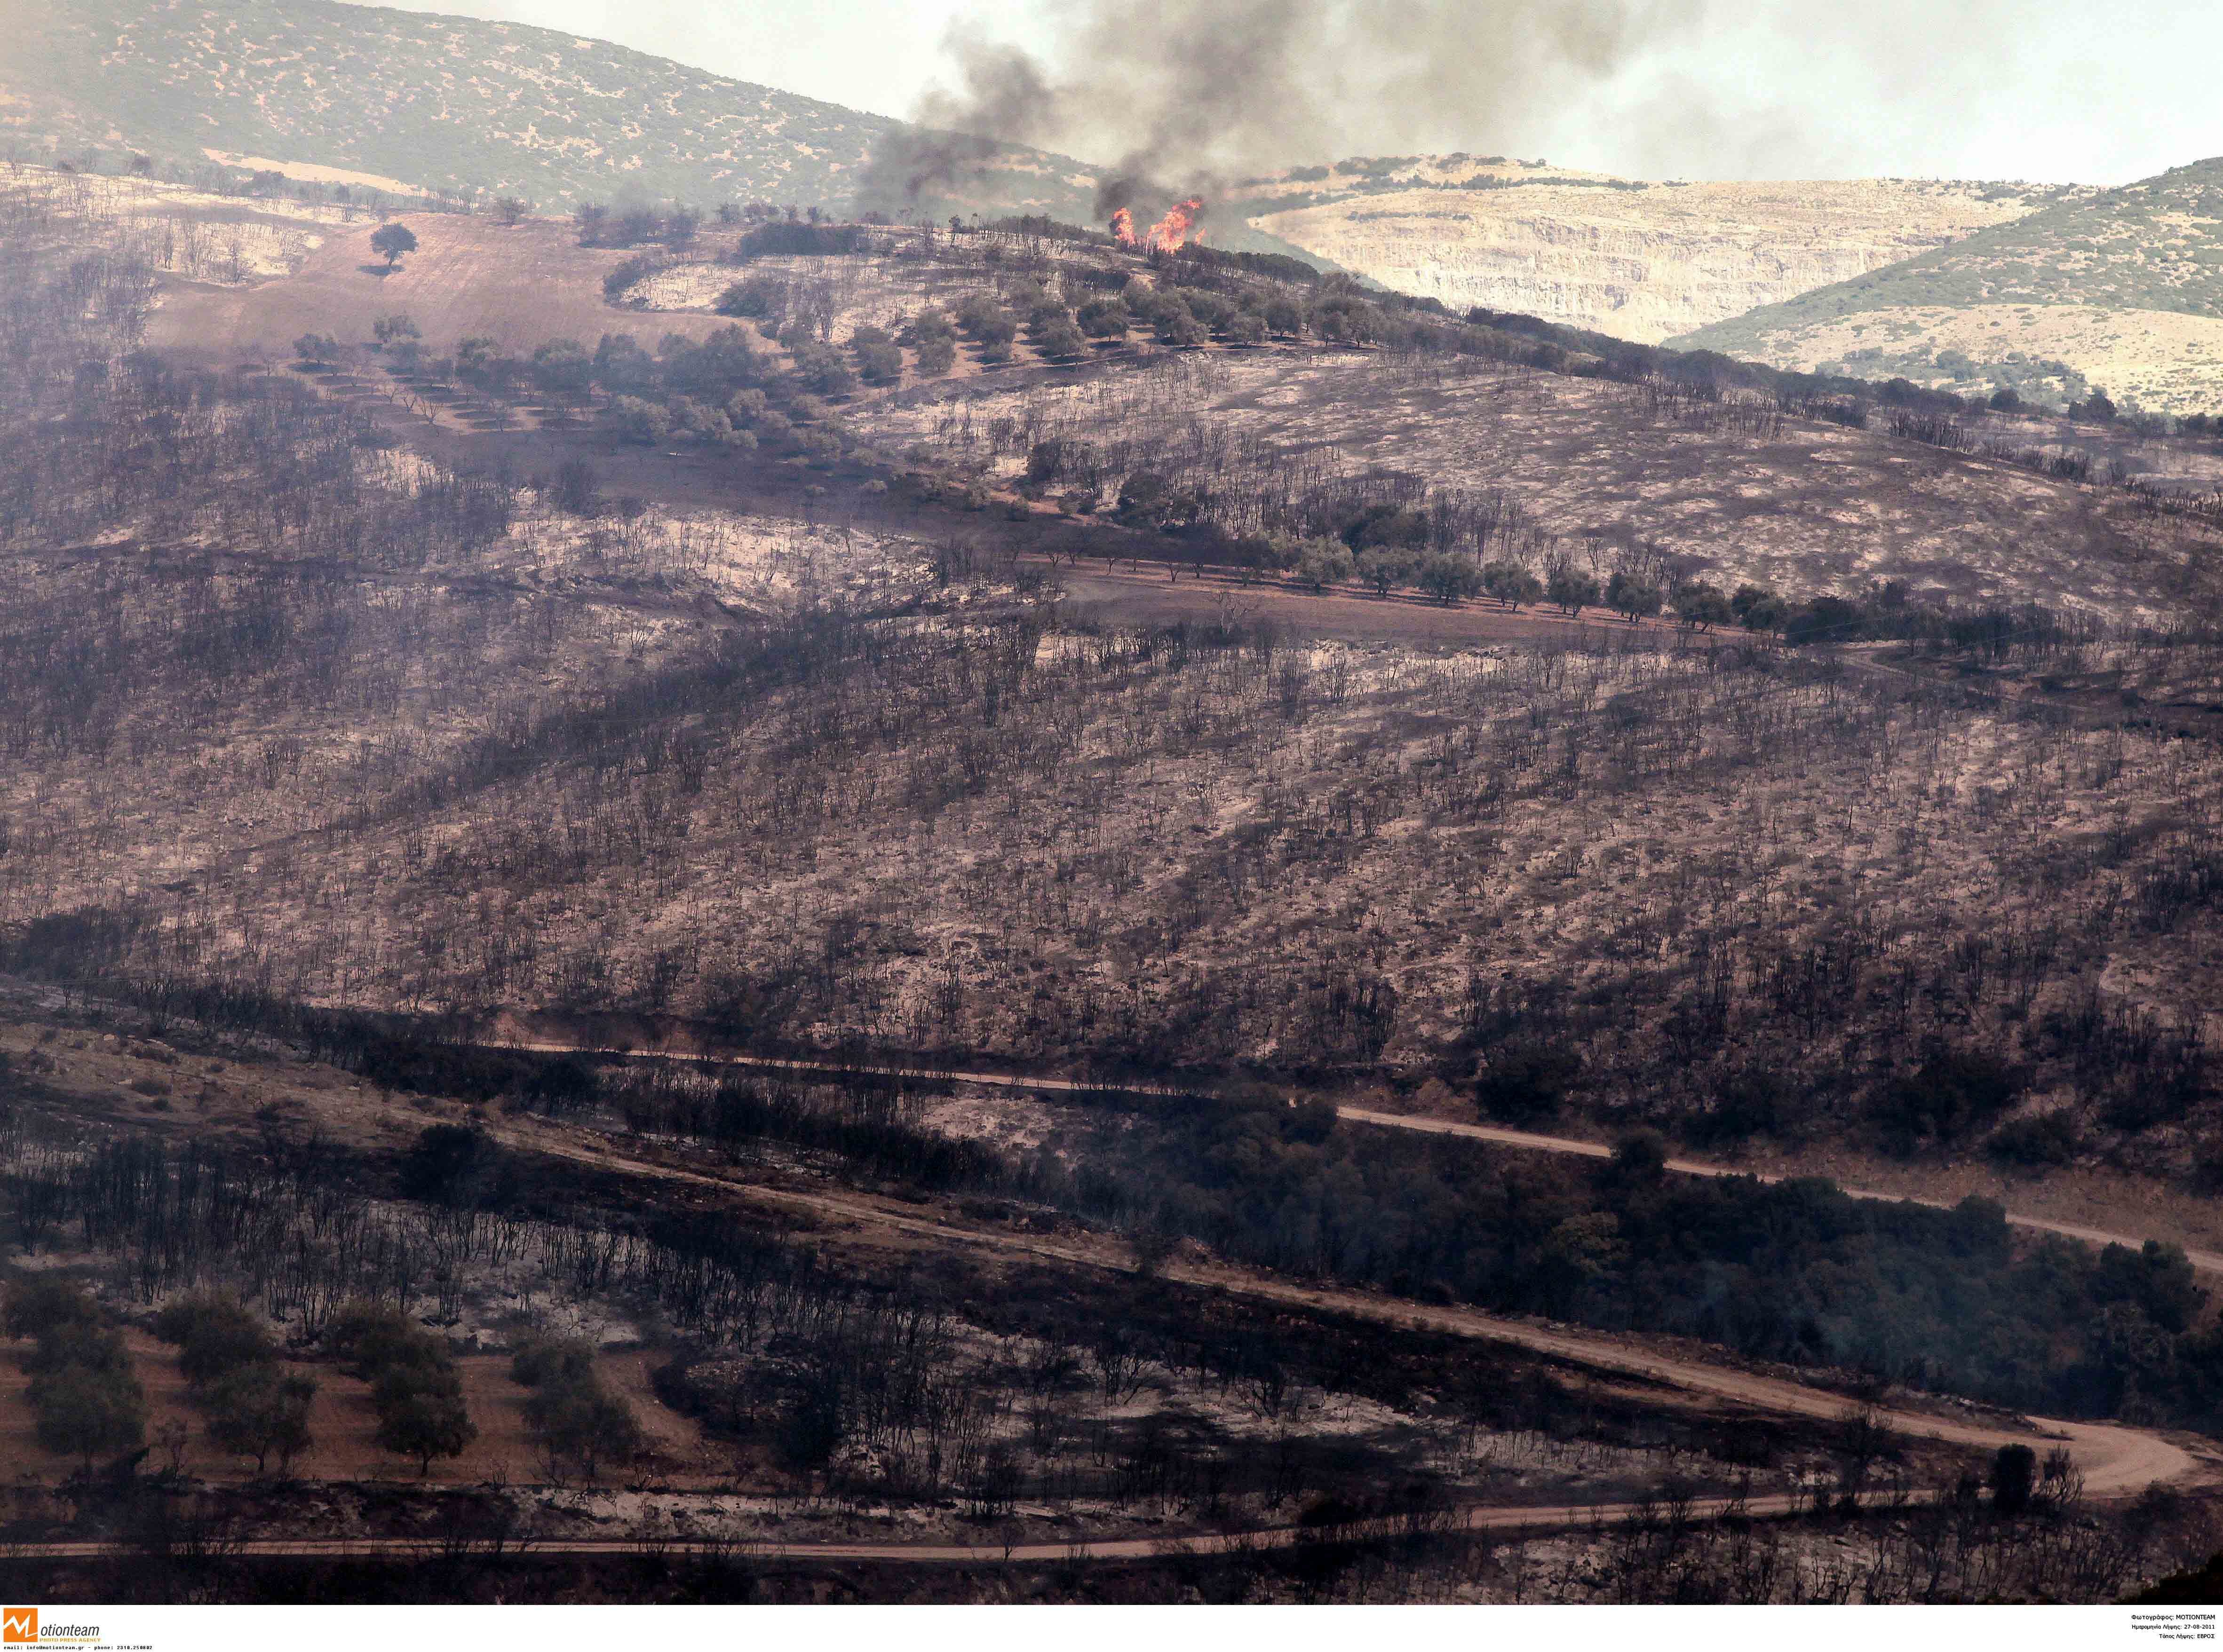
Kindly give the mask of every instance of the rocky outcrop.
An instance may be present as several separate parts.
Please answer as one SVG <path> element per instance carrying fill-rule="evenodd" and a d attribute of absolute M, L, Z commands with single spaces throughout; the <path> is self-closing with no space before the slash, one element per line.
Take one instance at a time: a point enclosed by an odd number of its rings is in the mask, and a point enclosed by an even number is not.
<path fill-rule="evenodd" d="M 1442 188 L 1374 195 L 1260 217 L 1258 228 L 1401 292 L 1437 298 L 1456 309 L 1477 305 L 1532 314 L 1643 342 L 1659 342 L 1808 290 L 1854 278 L 2050 204 L 2059 192 L 2010 185 L 1886 180 L 1847 182 L 1612 185 L 1541 182 L 1472 192 Z"/>

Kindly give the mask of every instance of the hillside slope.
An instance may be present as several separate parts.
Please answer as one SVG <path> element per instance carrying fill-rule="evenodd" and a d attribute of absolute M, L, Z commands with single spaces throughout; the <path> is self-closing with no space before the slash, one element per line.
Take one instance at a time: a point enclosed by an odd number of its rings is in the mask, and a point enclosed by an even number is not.
<path fill-rule="evenodd" d="M 130 148 L 161 159 L 192 161 L 217 155 L 310 176 L 316 168 L 450 192 L 517 192 L 551 210 L 623 193 L 708 203 L 762 197 L 778 204 L 840 205 L 848 201 L 868 154 L 901 123 L 557 31 L 308 0 L 57 0 L 19 15 L 24 30 L 0 68 L 0 139 L 22 148 Z M 1062 159 L 1016 149 L 994 162 L 991 175 L 963 204 L 1080 214 L 1088 200 L 1086 175 Z"/>
<path fill-rule="evenodd" d="M 2156 410 L 2193 412 L 2223 405 L 2223 158 L 2217 157 L 2082 199 L 2067 201 L 1899 263 L 1686 333 L 1672 342 L 1803 368 L 1836 364 L 1867 378 L 1895 376 L 1939 385 L 2000 383 L 2053 398 L 2077 393 L 2087 380 Z"/>
<path fill-rule="evenodd" d="M 1816 287 L 1831 285 L 2016 219 L 2060 198 L 2061 191 L 2028 185 L 1886 179 L 1811 182 L 1642 183 L 1522 163 L 1452 157 L 1405 161 L 1386 173 L 1379 162 L 1345 163 L 1303 193 L 1280 179 L 1247 205 L 1259 229 L 1397 290 L 1439 298 L 1458 310 L 1472 305 L 1528 313 L 1643 342 L 1657 342 Z"/>

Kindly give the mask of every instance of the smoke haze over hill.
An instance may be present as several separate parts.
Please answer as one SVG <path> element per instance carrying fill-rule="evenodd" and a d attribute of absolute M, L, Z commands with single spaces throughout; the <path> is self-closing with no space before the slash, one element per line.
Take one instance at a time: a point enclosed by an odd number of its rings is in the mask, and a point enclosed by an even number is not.
<path fill-rule="evenodd" d="M 1321 8 L 1292 0 L 1166 0 L 1143 14 L 1106 3 L 1067 10 L 1052 51 L 1041 56 L 960 25 L 949 41 L 960 86 L 929 89 L 914 116 L 924 132 L 904 134 L 881 160 L 877 183 L 888 198 L 951 181 L 982 154 L 984 141 L 1048 145 L 1112 163 L 1099 203 L 1099 214 L 1123 204 L 1138 182 L 1176 190 L 1315 157 L 1348 153 L 1370 135 L 1411 142 L 1457 122 L 1483 132 L 1521 124 L 1535 111 L 1618 71 L 1640 50 L 1696 24 L 1700 0 L 1495 0 L 1480 6 L 1448 0 L 1350 0 Z M 1442 50 L 1449 41 L 1472 41 L 1479 49 Z"/>
<path fill-rule="evenodd" d="M 1226 136 L 1231 147 L 1316 133 L 1321 148 L 1275 154 L 1274 164 L 1300 164 L 1351 153 L 1486 148 L 1633 176 L 1744 177 L 1964 176 L 2119 183 L 2223 151 L 2223 112 L 2205 85 L 2206 66 L 2223 56 L 2223 20 L 2200 0 L 2168 0 L 2105 9 L 2049 0 L 2010 8 L 1998 0 L 1891 1 L 1835 10 L 1781 0 L 1714 0 L 1670 8 L 1569 8 L 1628 25 L 1584 43 L 1560 35 L 1546 8 L 1409 4 L 1390 3 L 1296 13 L 1288 59 L 1308 71 L 1275 88 L 1313 101 L 1282 107 L 1263 89 L 1251 98 L 1257 118 Z M 1244 28 L 1283 9 L 1258 4 L 1143 9 L 1109 18 L 1113 49 L 1100 82 L 1088 72 L 1104 38 L 1096 7 L 1068 3 L 1029 9 L 996 0 L 844 0 L 812 8 L 717 12 L 664 0 L 407 0 L 411 9 L 469 12 L 603 36 L 746 79 L 891 114 L 910 114 L 935 83 L 962 110 L 973 61 L 989 41 L 1028 53 L 1052 85 L 1110 85 L 1134 63 L 1162 62 L 1187 79 L 1221 72 L 1230 56 L 1254 48 Z M 1067 151 L 1105 162 L 1180 129 L 1180 110 L 1119 110 L 1107 94 L 1094 112 L 1102 131 L 1077 134 Z M 1519 95 L 1483 102 L 1494 83 Z"/>

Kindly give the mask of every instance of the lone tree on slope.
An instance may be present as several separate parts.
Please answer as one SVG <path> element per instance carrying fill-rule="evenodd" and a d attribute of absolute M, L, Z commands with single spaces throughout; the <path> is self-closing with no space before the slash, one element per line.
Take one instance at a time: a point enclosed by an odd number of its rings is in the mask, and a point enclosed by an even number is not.
<path fill-rule="evenodd" d="M 394 223 L 383 225 L 371 233 L 370 242 L 373 251 L 386 257 L 387 269 L 394 268 L 401 256 L 417 250 L 419 243 L 412 230 L 403 224 Z"/>

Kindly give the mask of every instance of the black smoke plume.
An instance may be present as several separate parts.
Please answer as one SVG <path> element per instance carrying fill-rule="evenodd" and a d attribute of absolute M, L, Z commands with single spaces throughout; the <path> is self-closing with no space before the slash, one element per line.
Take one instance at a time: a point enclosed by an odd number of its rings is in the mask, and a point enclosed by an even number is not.
<path fill-rule="evenodd" d="M 1696 21 L 1701 0 L 1167 0 L 1136 5 L 1085 0 L 1056 14 L 1057 42 L 1045 60 L 960 28 L 949 42 L 960 83 L 923 101 L 913 129 L 885 144 L 867 171 L 860 204 L 892 209 L 979 186 L 1011 145 L 1114 160 L 1098 177 L 1098 217 L 1145 198 L 1212 191 L 1219 179 L 1351 154 L 1354 132 L 1407 141 L 1454 129 L 1486 146 L 1494 133 L 1618 70 L 1634 54 Z"/>

